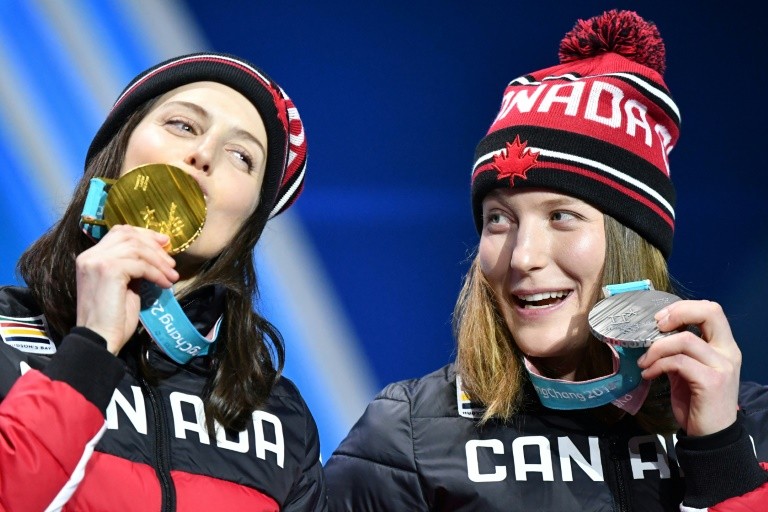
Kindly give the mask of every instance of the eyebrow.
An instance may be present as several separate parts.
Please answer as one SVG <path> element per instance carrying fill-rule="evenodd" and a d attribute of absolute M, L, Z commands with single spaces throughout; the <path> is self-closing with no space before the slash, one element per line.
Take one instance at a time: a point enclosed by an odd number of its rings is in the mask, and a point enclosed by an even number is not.
<path fill-rule="evenodd" d="M 577 204 L 584 204 L 586 203 L 582 200 L 568 196 L 564 197 L 560 197 L 544 200 L 541 203 L 542 205 L 550 207 L 559 207 L 572 205 Z"/>
<path fill-rule="evenodd" d="M 165 104 L 165 106 L 172 105 L 178 105 L 189 109 L 208 120 L 209 120 L 211 116 L 207 110 L 198 104 L 181 100 L 174 100 Z M 265 156 L 267 154 L 266 149 L 262 143 L 262 142 L 257 139 L 247 130 L 240 128 L 235 128 L 232 132 L 235 136 L 249 140 L 259 147 Z"/>

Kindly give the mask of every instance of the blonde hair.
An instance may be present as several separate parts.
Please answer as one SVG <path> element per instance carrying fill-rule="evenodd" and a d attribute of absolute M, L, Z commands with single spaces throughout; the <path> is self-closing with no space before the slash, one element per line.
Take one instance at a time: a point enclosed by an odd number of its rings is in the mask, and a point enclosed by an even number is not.
<path fill-rule="evenodd" d="M 484 423 L 493 418 L 505 421 L 512 419 L 521 407 L 526 376 L 522 356 L 500 312 L 497 299 L 481 270 L 476 256 L 465 279 L 454 310 L 453 323 L 457 346 L 456 366 L 464 389 L 474 401 L 478 401 L 486 407 L 480 423 Z M 602 278 L 602 285 L 646 279 L 650 279 L 656 290 L 674 292 L 666 261 L 659 250 L 635 232 L 609 216 L 605 215 L 606 252 Z M 667 378 L 654 380 L 648 398 L 636 417 L 641 426 L 651 432 L 668 432 L 677 429 L 669 405 L 669 390 Z M 610 362 L 604 355 L 603 344 L 593 337 L 586 360 L 591 363 L 584 370 L 587 378 L 597 378 L 610 372 Z"/>

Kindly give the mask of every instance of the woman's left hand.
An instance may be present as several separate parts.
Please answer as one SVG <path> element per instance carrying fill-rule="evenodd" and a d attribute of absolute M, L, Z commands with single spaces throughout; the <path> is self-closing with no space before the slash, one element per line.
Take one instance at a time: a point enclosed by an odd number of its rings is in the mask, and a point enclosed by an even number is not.
<path fill-rule="evenodd" d="M 655 317 L 660 331 L 665 332 L 677 329 L 683 329 L 688 325 L 697 325 L 702 333 L 700 337 L 689 331 L 672 334 L 654 342 L 638 363 L 645 379 L 652 379 L 666 373 L 671 383 L 671 403 L 674 415 L 683 430 L 690 436 L 702 436 L 720 431 L 734 423 L 737 415 L 739 379 L 742 356 L 721 306 L 715 302 L 684 300 L 672 304 L 660 311 Z"/>

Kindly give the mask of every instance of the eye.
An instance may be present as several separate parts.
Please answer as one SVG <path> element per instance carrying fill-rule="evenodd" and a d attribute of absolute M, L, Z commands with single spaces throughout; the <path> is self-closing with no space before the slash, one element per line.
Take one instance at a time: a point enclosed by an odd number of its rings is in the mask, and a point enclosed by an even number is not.
<path fill-rule="evenodd" d="M 569 211 L 563 211 L 559 210 L 552 212 L 550 219 L 554 222 L 561 223 L 569 222 L 583 218 L 576 213 Z"/>
<path fill-rule="evenodd" d="M 238 148 L 229 149 L 229 153 L 235 158 L 237 165 L 246 170 L 250 172 L 254 169 L 253 159 L 250 154 L 246 151 L 242 149 Z"/>
<path fill-rule="evenodd" d="M 175 117 L 167 120 L 164 124 L 172 130 L 183 133 L 188 133 L 194 135 L 198 134 L 200 130 L 197 124 L 190 120 L 183 118 Z"/>
<path fill-rule="evenodd" d="M 557 212 L 553 212 L 552 217 L 553 220 L 558 221 L 568 220 L 574 218 L 575 216 L 573 213 L 565 211 L 555 211 Z"/>
<path fill-rule="evenodd" d="M 485 213 L 483 217 L 483 223 L 485 228 L 493 232 L 504 230 L 511 224 L 511 218 L 502 211 L 493 209 Z"/>
<path fill-rule="evenodd" d="M 502 215 L 498 212 L 493 211 L 495 212 L 489 212 L 485 217 L 485 222 L 488 224 L 493 224 L 500 223 L 502 220 Z"/>

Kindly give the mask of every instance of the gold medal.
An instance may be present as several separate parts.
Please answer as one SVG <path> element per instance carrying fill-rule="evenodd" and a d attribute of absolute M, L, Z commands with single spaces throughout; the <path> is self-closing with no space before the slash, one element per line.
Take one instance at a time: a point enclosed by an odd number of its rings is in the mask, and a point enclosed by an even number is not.
<path fill-rule="evenodd" d="M 117 224 L 126 224 L 149 229 L 165 234 L 170 238 L 169 254 L 175 255 L 185 250 L 199 235 L 203 227 L 207 211 L 203 193 L 196 181 L 188 174 L 176 167 L 165 164 L 148 164 L 133 169 L 116 180 L 100 178 L 107 184 L 108 190 L 103 212 L 103 221 L 90 216 L 83 217 L 83 221 L 90 224 L 105 225 L 108 229 Z"/>

